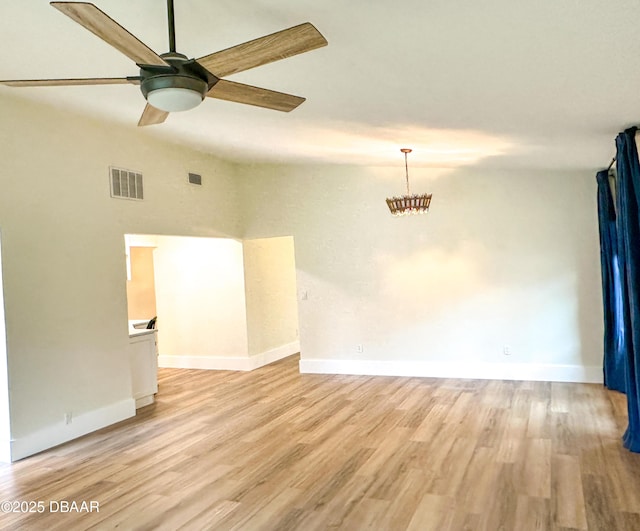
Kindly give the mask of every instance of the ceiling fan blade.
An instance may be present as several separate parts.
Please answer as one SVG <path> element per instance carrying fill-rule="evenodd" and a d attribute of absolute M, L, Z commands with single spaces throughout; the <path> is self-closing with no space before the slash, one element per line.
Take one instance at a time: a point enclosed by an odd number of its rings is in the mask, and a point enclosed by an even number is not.
<path fill-rule="evenodd" d="M 91 3 L 81 2 L 50 2 L 51 5 L 87 29 L 118 50 L 138 64 L 169 66 L 162 58 L 119 24 Z"/>
<path fill-rule="evenodd" d="M 53 79 L 31 80 L 0 80 L 0 84 L 15 87 L 28 87 L 51 86 L 95 85 L 135 84 L 140 84 L 140 78 L 82 78 L 80 79 Z"/>
<path fill-rule="evenodd" d="M 305 23 L 300 25 L 271 34 L 197 59 L 199 63 L 217 77 L 223 77 L 305 52 L 327 45 L 327 41 L 311 23 Z"/>
<path fill-rule="evenodd" d="M 143 126 L 159 124 L 165 121 L 169 114 L 168 112 L 160 110 L 154 107 L 147 103 L 142 115 L 138 123 L 138 126 Z"/>
<path fill-rule="evenodd" d="M 305 98 L 256 87 L 226 80 L 219 80 L 207 94 L 207 96 L 228 101 L 247 104 L 280 111 L 288 112 L 294 109 L 304 102 Z"/>

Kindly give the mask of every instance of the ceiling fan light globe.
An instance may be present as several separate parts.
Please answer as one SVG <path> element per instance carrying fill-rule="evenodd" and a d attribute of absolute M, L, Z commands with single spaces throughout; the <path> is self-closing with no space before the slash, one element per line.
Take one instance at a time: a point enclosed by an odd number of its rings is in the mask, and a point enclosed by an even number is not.
<path fill-rule="evenodd" d="M 149 75 L 142 69 L 143 77 L 141 84 L 141 91 L 150 105 L 159 110 L 169 112 L 176 112 L 188 110 L 197 106 L 202 102 L 209 87 L 207 81 L 196 76 L 184 73 L 165 75 Z"/>
<path fill-rule="evenodd" d="M 203 93 L 186 88 L 166 87 L 150 91 L 147 95 L 147 100 L 149 104 L 158 109 L 168 112 L 177 112 L 189 110 L 198 106 L 203 100 Z"/>

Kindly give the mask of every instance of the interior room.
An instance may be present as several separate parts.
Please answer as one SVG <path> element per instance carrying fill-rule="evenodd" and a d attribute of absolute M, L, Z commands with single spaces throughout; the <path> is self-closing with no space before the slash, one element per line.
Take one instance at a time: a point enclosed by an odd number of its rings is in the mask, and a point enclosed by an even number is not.
<path fill-rule="evenodd" d="M 94 0 L 95 8 L 72 2 L 13 2 L 0 5 L 0 236 L 1 240 L 0 377 L 0 499 L 20 503 L 0 508 L 0 527 L 223 529 L 640 529 L 640 456 L 622 439 L 630 422 L 626 395 L 603 385 L 605 323 L 597 171 L 626 176 L 615 135 L 640 122 L 640 57 L 635 46 L 640 7 L 624 2 L 450 3 L 409 1 L 402 4 L 310 1 Z M 386 199 L 429 195 L 428 212 L 394 217 Z M 182 90 L 198 100 L 190 110 L 168 111 L 150 104 L 173 106 Z M 100 512 L 60 512 L 63 502 L 100 502 Z M 44 509 L 18 514 L 24 502 L 40 502 Z M 170 102 L 159 99 L 168 77 Z"/>
<path fill-rule="evenodd" d="M 156 331 L 158 363 L 160 367 L 211 369 L 251 370 L 299 352 L 295 261 L 292 237 L 266 238 L 239 241 L 225 238 L 200 238 L 176 236 L 127 234 L 125 240 L 128 267 L 127 294 L 128 322 L 131 329 L 147 329 L 151 320 Z"/>

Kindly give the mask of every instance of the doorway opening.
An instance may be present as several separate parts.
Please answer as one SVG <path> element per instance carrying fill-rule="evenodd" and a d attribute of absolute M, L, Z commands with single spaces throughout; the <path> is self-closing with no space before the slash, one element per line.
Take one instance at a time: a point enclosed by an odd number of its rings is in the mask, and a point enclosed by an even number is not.
<path fill-rule="evenodd" d="M 296 276 L 293 236 L 240 241 L 234 239 L 156 235 L 130 235 L 125 235 L 128 275 L 127 290 L 129 326 L 142 326 L 157 315 L 158 366 L 163 367 L 239 370 L 250 370 L 299 352 Z"/>

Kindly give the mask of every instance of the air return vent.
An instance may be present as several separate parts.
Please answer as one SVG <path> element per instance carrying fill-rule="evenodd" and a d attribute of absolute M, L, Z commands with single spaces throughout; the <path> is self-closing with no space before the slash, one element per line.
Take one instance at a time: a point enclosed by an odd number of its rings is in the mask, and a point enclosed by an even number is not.
<path fill-rule="evenodd" d="M 141 173 L 113 167 L 110 167 L 111 197 L 120 198 L 142 200 L 143 198 L 143 178 Z"/>
<path fill-rule="evenodd" d="M 188 175 L 188 179 L 189 183 L 197 185 L 202 185 L 202 176 L 198 174 L 193 173 L 189 173 Z"/>

